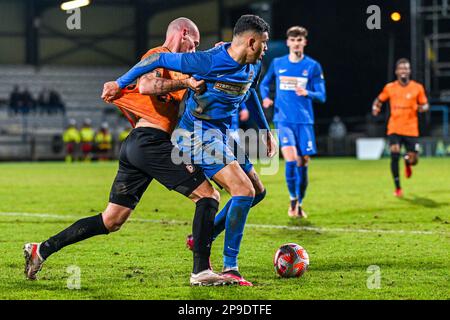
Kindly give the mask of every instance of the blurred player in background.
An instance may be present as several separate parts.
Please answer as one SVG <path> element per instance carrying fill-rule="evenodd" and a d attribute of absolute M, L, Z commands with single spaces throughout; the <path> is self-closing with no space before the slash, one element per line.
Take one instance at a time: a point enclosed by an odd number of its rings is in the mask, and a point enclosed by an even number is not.
<path fill-rule="evenodd" d="M 403 194 L 400 182 L 399 171 L 399 165 L 401 145 L 405 146 L 407 153 L 404 157 L 406 178 L 410 178 L 412 174 L 412 166 L 417 165 L 418 161 L 419 144 L 418 139 L 419 135 L 418 112 L 425 112 L 429 110 L 428 100 L 423 85 L 415 81 L 411 80 L 411 70 L 410 63 L 408 59 L 403 58 L 397 61 L 395 72 L 397 80 L 386 85 L 383 90 L 373 103 L 372 110 L 372 115 L 377 116 L 381 111 L 382 104 L 389 101 L 390 107 L 390 116 L 387 129 L 387 133 L 389 141 L 391 154 L 391 170 L 396 189 L 394 195 L 400 198 Z"/>
<path fill-rule="evenodd" d="M 294 26 L 287 30 L 287 45 L 290 50 L 288 55 L 274 59 L 260 85 L 260 92 L 263 99 L 263 107 L 268 108 L 274 105 L 275 109 L 273 120 L 278 130 L 280 144 L 283 156 L 286 162 L 285 172 L 287 185 L 290 196 L 290 205 L 288 211 L 289 217 L 307 217 L 302 205 L 308 184 L 308 167 L 311 156 L 317 154 L 314 130 L 314 121 L 313 102 L 325 103 L 326 99 L 325 83 L 321 65 L 316 61 L 303 53 L 307 43 L 308 32 L 304 27 Z M 276 84 L 275 104 L 269 97 L 270 85 L 274 80 Z"/>
<path fill-rule="evenodd" d="M 181 149 L 189 153 L 192 161 L 201 167 L 206 175 L 228 191 L 232 198 L 215 218 L 214 239 L 225 229 L 223 276 L 237 280 L 241 286 L 252 286 L 252 283 L 244 279 L 238 270 L 238 255 L 246 221 L 250 208 L 256 205 L 264 199 L 266 191 L 247 155 L 239 164 L 237 157 L 229 147 L 227 132 L 239 107 L 245 101 L 246 105 L 260 129 L 265 129 L 268 156 L 272 157 L 276 152 L 276 143 L 271 134 L 255 89 L 261 66 L 261 60 L 267 48 L 269 26 L 263 19 L 254 15 L 242 15 L 234 26 L 232 42 L 214 48 L 205 52 L 179 54 L 159 53 L 150 56 L 136 65 L 111 85 L 123 89 L 141 75 L 157 68 L 162 67 L 192 75 L 196 79 L 205 81 L 207 89 L 204 94 L 199 95 L 192 91 L 188 92 L 185 111 L 179 125 L 184 134 L 177 137 Z"/>
<path fill-rule="evenodd" d="M 75 160 L 76 160 L 80 142 L 80 133 L 76 126 L 76 120 L 74 119 L 70 119 L 67 127 L 63 134 L 63 141 L 65 145 L 66 156 L 65 157 L 65 161 L 69 163 Z"/>
<path fill-rule="evenodd" d="M 209 267 L 209 262 L 215 214 L 218 210 L 220 194 L 214 189 L 200 169 L 191 165 L 175 164 L 170 160 L 174 148 L 170 139 L 170 135 L 176 125 L 179 105 L 188 87 L 197 92 L 204 90 L 204 82 L 195 80 L 186 75 L 162 69 L 158 69 L 141 77 L 137 85 L 120 92 L 114 91 L 115 101 L 135 128 L 130 133 L 122 145 L 119 158 L 119 169 L 111 189 L 108 206 L 102 214 L 79 220 L 58 234 L 40 243 L 27 243 L 24 248 L 25 262 L 25 274 L 28 279 L 34 280 L 43 263 L 48 257 L 66 246 L 94 236 L 118 231 L 132 213 L 151 181 L 155 179 L 168 188 L 189 197 L 196 205 L 193 223 L 193 233 L 195 240 L 193 272 L 190 278 L 190 285 L 219 285 L 237 282 L 214 273 Z M 188 18 L 179 18 L 169 23 L 165 42 L 162 46 L 151 49 L 144 55 L 143 59 L 157 52 L 193 52 L 199 44 L 200 36 L 197 26 Z M 109 88 L 106 83 L 101 97 L 106 98 Z"/>

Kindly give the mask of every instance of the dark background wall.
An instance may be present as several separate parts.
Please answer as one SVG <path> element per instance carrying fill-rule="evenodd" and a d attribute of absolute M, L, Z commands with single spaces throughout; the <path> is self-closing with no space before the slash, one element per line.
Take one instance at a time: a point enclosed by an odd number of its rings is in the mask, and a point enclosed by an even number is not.
<path fill-rule="evenodd" d="M 309 45 L 306 52 L 322 64 L 327 82 L 328 100 L 326 105 L 315 107 L 316 118 L 329 118 L 336 114 L 347 117 L 366 115 L 373 100 L 386 82 L 392 80 L 394 76 L 392 68 L 388 68 L 388 52 L 389 34 L 392 33 L 395 39 L 394 61 L 401 57 L 410 57 L 410 33 L 409 0 L 382 1 L 376 0 L 348 0 L 344 1 L 332 0 L 269 0 L 261 1 L 239 0 L 206 0 L 188 4 L 181 4 L 154 14 L 138 33 L 145 33 L 143 49 L 160 44 L 163 40 L 166 26 L 171 20 L 181 15 L 189 17 L 198 23 L 202 34 L 201 50 L 211 47 L 221 36 L 223 40 L 230 40 L 232 26 L 241 14 L 256 13 L 270 20 L 272 29 L 271 39 L 284 42 L 286 29 L 293 25 L 303 25 L 309 29 Z M 59 1 L 45 1 L 53 4 L 41 14 L 40 26 L 39 57 L 46 64 L 61 64 L 78 65 L 89 64 L 102 65 L 122 64 L 126 61 L 134 62 L 138 54 L 135 48 L 133 27 L 108 38 L 100 38 L 120 28 L 135 24 L 137 11 L 132 5 L 134 1 L 93 1 L 91 6 L 82 9 L 82 29 L 71 31 L 64 26 L 68 15 L 58 8 Z M 26 1 L 0 0 L 0 63 L 25 63 L 25 23 Z M 365 24 L 369 16 L 366 12 L 369 5 L 380 5 L 382 20 L 381 30 L 369 30 Z M 95 46 L 104 51 L 110 51 L 122 60 L 103 55 L 98 50 L 94 51 L 88 46 L 81 50 L 70 51 L 74 39 L 85 41 L 97 37 L 102 40 L 95 41 Z M 389 14 L 396 10 L 403 14 L 402 22 L 395 24 L 389 20 Z M 56 59 L 49 59 L 63 50 L 69 53 Z M 148 11 L 155 6 L 149 5 L 157 0 L 146 0 Z M 49 32 L 49 28 L 57 31 L 60 35 Z M 260 3 L 267 3 L 264 10 Z"/>
<path fill-rule="evenodd" d="M 317 106 L 315 110 L 317 118 L 328 117 L 338 114 L 342 116 L 365 115 L 370 107 L 371 103 L 386 82 L 392 80 L 394 76 L 393 71 L 388 73 L 388 49 L 389 33 L 393 31 L 395 38 L 395 60 L 401 57 L 410 57 L 410 37 L 409 0 L 384 1 L 348 0 L 346 1 L 276 1 L 273 8 L 272 39 L 284 39 L 287 28 L 296 24 L 305 26 L 309 31 L 309 45 L 306 50 L 307 54 L 318 60 L 322 64 L 327 82 L 328 101 L 325 107 Z M 382 21 L 381 30 L 369 30 L 365 24 L 369 16 L 366 12 L 368 6 L 373 4 L 379 5 L 381 9 Z M 395 9 L 403 13 L 403 19 L 398 25 L 391 22 L 389 16 Z"/>

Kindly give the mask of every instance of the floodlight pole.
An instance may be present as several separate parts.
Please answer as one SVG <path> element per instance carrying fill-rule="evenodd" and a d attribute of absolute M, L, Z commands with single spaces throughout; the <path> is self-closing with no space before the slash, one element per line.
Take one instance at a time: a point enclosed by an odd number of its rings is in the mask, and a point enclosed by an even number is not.
<path fill-rule="evenodd" d="M 392 77 L 393 72 L 394 68 L 395 50 L 395 36 L 393 31 L 389 31 L 388 48 L 388 63 L 387 78 L 387 82 L 391 82 L 393 78 Z"/>
<path fill-rule="evenodd" d="M 37 66 L 39 63 L 39 43 L 38 39 L 39 17 L 39 11 L 35 0 L 27 0 L 25 7 L 26 31 L 26 44 L 25 42 L 26 50 L 26 64 Z"/>
<path fill-rule="evenodd" d="M 410 21 L 411 53 L 410 58 L 411 56 L 412 78 L 417 80 L 418 72 L 418 44 L 417 39 L 418 39 L 417 35 L 418 13 L 418 8 L 420 0 L 410 0 Z"/>
<path fill-rule="evenodd" d="M 148 42 L 147 44 L 148 33 L 147 26 L 149 18 L 148 9 L 146 3 L 140 0 L 137 0 L 135 6 L 135 51 L 136 59 L 139 59 L 148 49 Z"/>

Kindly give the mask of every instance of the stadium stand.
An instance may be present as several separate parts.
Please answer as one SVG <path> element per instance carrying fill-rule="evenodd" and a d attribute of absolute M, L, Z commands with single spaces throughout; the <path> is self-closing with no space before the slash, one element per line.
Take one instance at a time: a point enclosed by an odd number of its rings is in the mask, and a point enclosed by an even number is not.
<path fill-rule="evenodd" d="M 2 137 L 1 145 L 16 145 L 16 148 L 29 148 L 30 139 L 37 141 L 53 141 L 55 136 L 61 135 L 69 119 L 76 119 L 78 123 L 82 123 L 85 118 L 91 118 L 93 127 L 100 127 L 101 123 L 108 122 L 113 129 L 123 125 L 123 119 L 119 118 L 116 108 L 103 102 L 100 98 L 102 88 L 104 82 L 115 78 L 127 70 L 119 67 L 91 67 L 47 66 L 37 69 L 33 67 L 24 65 L 1 65 L 0 70 L 0 100 L 3 104 L 0 108 L 0 133 Z M 8 103 L 10 94 L 15 84 L 30 91 L 35 100 L 44 87 L 57 91 L 65 105 L 66 113 L 47 114 L 33 113 L 26 115 L 21 114 L 13 115 L 8 112 Z M 5 148 L 10 151 L 3 150 L 2 159 L 14 158 L 21 152 L 14 152 L 13 148 Z M 24 153 L 25 154 L 39 150 L 39 143 L 35 149 Z M 23 141 L 24 147 L 17 146 L 17 141 Z M 43 154 L 51 155 L 50 150 L 42 150 Z M 52 148 L 51 142 L 48 148 Z M 60 154 L 54 155 L 60 158 Z"/>
<path fill-rule="evenodd" d="M 27 87 L 36 99 L 43 87 L 52 88 L 59 92 L 66 106 L 68 118 L 74 118 L 81 121 L 87 117 L 91 118 L 94 125 L 99 125 L 102 121 L 102 114 L 113 108 L 103 102 L 100 98 L 101 91 L 103 83 L 108 80 L 114 79 L 124 71 L 124 68 L 86 67 L 44 67 L 38 70 L 28 66 L 11 66 L 0 66 L 0 99 L 6 102 L 12 89 L 12 84 L 17 84 L 22 87 Z M 30 117 L 30 123 L 35 123 L 40 127 L 56 127 L 62 129 L 61 125 L 58 125 L 56 121 L 35 115 Z M 7 124 L 13 125 L 15 120 L 10 118 Z M 5 128 L 2 122 L 2 128 Z"/>

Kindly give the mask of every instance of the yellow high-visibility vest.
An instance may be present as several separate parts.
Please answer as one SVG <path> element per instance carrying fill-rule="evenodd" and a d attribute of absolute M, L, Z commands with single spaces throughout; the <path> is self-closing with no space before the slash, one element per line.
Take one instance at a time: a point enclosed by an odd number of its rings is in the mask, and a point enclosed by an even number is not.
<path fill-rule="evenodd" d="M 94 140 L 95 132 L 92 128 L 88 127 L 84 127 L 80 130 L 80 134 L 81 142 L 93 142 Z"/>
<path fill-rule="evenodd" d="M 63 139 L 64 143 L 79 143 L 80 141 L 80 134 L 78 130 L 74 127 L 70 127 L 66 129 L 63 134 Z"/>
<path fill-rule="evenodd" d="M 101 131 L 100 131 L 96 134 L 95 138 L 95 142 L 100 150 L 108 150 L 112 148 L 112 135 L 108 132 L 105 133 Z"/>
<path fill-rule="evenodd" d="M 119 141 L 122 142 L 126 139 L 130 132 L 129 128 L 128 130 L 123 130 L 119 135 Z"/>

